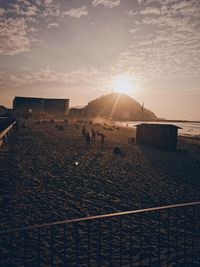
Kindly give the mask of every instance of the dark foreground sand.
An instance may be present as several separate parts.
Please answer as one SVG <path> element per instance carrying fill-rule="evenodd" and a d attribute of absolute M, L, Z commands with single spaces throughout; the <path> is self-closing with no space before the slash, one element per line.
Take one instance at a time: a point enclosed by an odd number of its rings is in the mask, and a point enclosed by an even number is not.
<path fill-rule="evenodd" d="M 8 145 L 0 153 L 0 230 L 39 224 L 61 220 L 124 211 L 170 204 L 199 201 L 200 183 L 200 147 L 198 141 L 180 137 L 178 151 L 164 151 L 129 143 L 127 138 L 135 136 L 134 130 L 125 128 L 104 130 L 106 136 L 105 147 L 102 151 L 99 138 L 90 147 L 86 147 L 81 136 L 81 125 L 77 129 L 74 125 L 64 126 L 63 131 L 50 124 L 40 125 L 33 123 L 29 123 L 27 128 L 19 129 Z M 70 223 L 50 227 L 25 231 L 17 231 L 13 233 L 0 233 L 0 266 L 65 266 L 69 267 L 104 266 L 117 266 L 174 267 L 183 266 L 192 267 L 200 265 L 199 229 L 200 213 L 199 209 L 190 208 L 140 214 L 109 219 L 93 220 L 81 223 Z M 113 154 L 114 147 L 120 147 L 121 154 Z M 103 126 L 94 126 L 96 130 L 103 131 Z"/>
<path fill-rule="evenodd" d="M 12 144 L 5 148 L 10 153 L 1 156 L 2 166 L 0 176 L 0 225 L 3 229 L 73 218 L 138 209 L 162 205 L 196 201 L 200 200 L 200 146 L 188 143 L 182 138 L 179 143 L 178 151 L 174 152 L 159 150 L 134 144 L 128 144 L 127 137 L 134 137 L 134 129 L 119 128 L 112 131 L 106 130 L 105 148 L 101 151 L 99 138 L 89 148 L 85 147 L 81 134 L 81 124 L 77 130 L 74 125 L 64 126 L 64 130 L 59 130 L 53 125 L 38 125 L 34 123 L 29 123 L 27 128 L 21 128 L 12 139 Z M 112 150 L 116 147 L 120 147 L 123 151 L 122 155 L 115 155 Z M 96 130 L 102 130 L 102 126 L 94 126 Z"/>

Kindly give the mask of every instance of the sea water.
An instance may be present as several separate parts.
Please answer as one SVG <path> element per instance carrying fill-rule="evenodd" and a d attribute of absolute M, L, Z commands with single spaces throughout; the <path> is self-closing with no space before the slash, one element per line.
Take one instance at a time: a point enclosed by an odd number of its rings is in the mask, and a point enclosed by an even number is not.
<path fill-rule="evenodd" d="M 181 136 L 187 136 L 196 137 L 200 138 L 200 122 L 164 122 L 156 122 L 144 121 L 146 122 L 138 121 L 125 121 L 121 122 L 116 122 L 122 126 L 135 127 L 137 127 L 135 126 L 141 123 L 162 124 L 170 124 L 174 125 L 178 127 L 180 127 L 180 129 L 178 129 L 178 135 Z"/>

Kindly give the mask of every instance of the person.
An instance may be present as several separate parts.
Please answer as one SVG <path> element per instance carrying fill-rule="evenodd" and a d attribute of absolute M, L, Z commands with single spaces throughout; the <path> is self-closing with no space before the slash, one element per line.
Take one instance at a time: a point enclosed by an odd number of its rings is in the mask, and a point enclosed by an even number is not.
<path fill-rule="evenodd" d="M 95 133 L 94 129 L 91 130 L 92 141 L 95 141 L 96 137 L 96 131 Z"/>
<path fill-rule="evenodd" d="M 82 130 L 82 134 L 83 140 L 85 138 L 86 134 L 86 130 L 85 126 L 83 126 Z"/>
<path fill-rule="evenodd" d="M 102 132 L 100 136 L 101 140 L 101 148 L 104 149 L 104 143 L 105 145 L 104 141 L 106 136 L 105 136 L 103 132 Z"/>
<path fill-rule="evenodd" d="M 87 131 L 85 138 L 85 142 L 87 146 L 89 146 L 91 142 L 91 136 L 89 131 Z"/>

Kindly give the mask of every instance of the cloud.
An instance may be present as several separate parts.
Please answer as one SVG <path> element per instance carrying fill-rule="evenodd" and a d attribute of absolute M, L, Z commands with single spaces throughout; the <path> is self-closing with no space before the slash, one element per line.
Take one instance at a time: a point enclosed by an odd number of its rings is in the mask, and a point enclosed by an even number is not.
<path fill-rule="evenodd" d="M 66 84 L 79 84 L 85 83 L 92 84 L 94 85 L 98 83 L 97 80 L 101 81 L 102 80 L 98 78 L 100 77 L 106 77 L 107 75 L 105 70 L 94 68 L 86 68 L 78 69 L 73 71 L 65 72 L 58 72 L 48 67 L 46 67 L 36 72 L 32 72 L 28 69 L 26 68 L 22 70 L 23 72 L 19 74 L 12 74 L 10 75 L 10 79 L 8 79 L 8 76 L 2 75 L 2 79 L 6 83 L 8 82 L 10 86 L 14 87 L 18 87 L 22 86 L 36 83 L 41 82 L 43 83 L 48 82 L 56 82 Z"/>
<path fill-rule="evenodd" d="M 23 1 L 19 1 L 15 4 L 11 4 L 8 6 L 10 7 L 5 10 L 5 14 L 11 17 L 13 17 L 13 15 L 19 17 L 23 17 L 27 19 L 28 19 L 35 16 L 40 12 L 38 6 L 30 3 L 29 1 L 25 0 Z"/>
<path fill-rule="evenodd" d="M 143 3 L 143 0 L 137 0 L 139 6 L 140 5 Z"/>
<path fill-rule="evenodd" d="M 55 2 L 51 0 L 46 0 L 42 2 L 41 2 L 40 6 L 41 14 L 40 12 L 40 17 L 46 18 L 47 20 L 57 17 L 61 16 L 61 7 L 58 1 L 56 2 Z"/>
<path fill-rule="evenodd" d="M 142 15 L 160 15 L 160 13 L 161 13 L 159 8 L 153 7 L 148 7 L 144 9 L 140 12 Z"/>
<path fill-rule="evenodd" d="M 58 23 L 52 22 L 54 23 L 49 23 L 47 26 L 48 30 L 50 28 L 59 28 L 60 27 Z"/>
<path fill-rule="evenodd" d="M 0 35 L 1 42 L 0 43 L 0 54 L 7 55 L 14 55 L 21 52 L 29 50 L 31 45 L 31 40 L 28 35 L 28 27 L 25 21 L 25 19 L 21 18 L 15 18 L 17 19 L 9 18 L 2 18 L 0 21 L 0 26 L 1 30 Z"/>
<path fill-rule="evenodd" d="M 0 16 L 3 16 L 5 14 L 5 10 L 2 8 L 0 8 Z"/>
<path fill-rule="evenodd" d="M 38 37 L 36 39 L 38 30 L 34 26 L 35 23 L 36 25 L 41 14 L 40 10 L 37 4 L 33 4 L 26 0 L 20 0 L 15 4 L 10 4 L 5 8 L 1 8 L 0 11 L 1 15 L 0 20 L 0 26 L 1 30 L 0 35 L 1 40 L 0 45 L 0 54 L 7 55 L 15 55 L 20 53 L 29 51 L 33 43 L 37 43 L 40 41 Z M 41 16 L 44 16 L 43 12 Z M 48 8 L 47 6 L 44 7 Z"/>
<path fill-rule="evenodd" d="M 138 12 L 134 11 L 130 9 L 131 10 L 127 10 L 126 9 L 125 14 L 129 16 L 134 16 L 138 14 Z"/>
<path fill-rule="evenodd" d="M 38 96 L 45 95 L 49 97 L 62 97 L 67 95 L 74 104 L 77 104 L 77 94 L 79 97 L 79 104 L 81 105 L 85 104 L 90 100 L 102 94 L 108 93 L 108 83 L 110 76 L 104 68 L 97 68 L 91 67 L 78 69 L 73 71 L 61 72 L 51 68 L 47 67 L 36 71 L 32 71 L 29 69 L 22 70 L 17 73 L 14 72 L 10 73 L 0 73 L 0 90 L 1 94 L 8 95 L 9 91 L 9 98 L 6 102 L 10 105 L 12 99 L 16 94 L 21 95 L 33 95 Z"/>
<path fill-rule="evenodd" d="M 33 44 L 41 42 L 41 37 L 40 33 L 41 27 L 37 24 L 41 19 L 44 25 L 45 23 L 47 28 L 59 28 L 59 23 L 56 21 L 62 19 L 66 16 L 79 19 L 83 16 L 88 15 L 88 11 L 86 6 L 82 6 L 78 8 L 72 8 L 66 11 L 62 11 L 61 5 L 58 1 L 50 0 L 38 0 L 34 1 L 24 0 L 19 0 L 12 3 L 7 4 L 5 8 L 1 7 L 0 10 L 0 26 L 1 30 L 0 35 L 1 40 L 0 47 L 0 54 L 7 55 L 15 55 L 22 52 L 26 52 L 30 50 Z"/>
<path fill-rule="evenodd" d="M 79 8 L 72 8 L 66 11 L 62 12 L 62 16 L 68 16 L 74 18 L 78 18 L 78 19 L 82 17 L 82 16 L 86 16 L 88 15 L 88 11 L 86 6 L 83 6 Z"/>
<path fill-rule="evenodd" d="M 130 5 L 131 9 L 121 14 L 130 15 L 124 19 L 120 17 L 124 26 L 122 31 L 130 38 L 127 44 L 127 48 L 123 47 L 120 54 L 117 54 L 114 60 L 113 72 L 117 72 L 117 68 L 123 72 L 128 69 L 140 77 L 156 77 L 182 75 L 197 75 L 200 70 L 200 37 L 199 33 L 200 25 L 200 1 L 194 0 L 187 1 L 185 0 L 138 0 L 138 5 L 134 6 Z M 36 37 L 40 36 L 40 30 L 38 26 L 38 21 L 42 19 L 45 28 L 57 28 L 62 24 L 60 20 L 64 20 L 67 17 L 79 19 L 84 16 L 88 16 L 88 10 L 86 6 L 75 8 L 63 9 L 61 5 L 62 2 L 50 0 L 38 0 L 34 1 L 22 0 L 18 0 L 16 4 L 9 5 L 7 9 L 1 8 L 0 13 L 2 16 L 0 20 L 1 34 L 0 53 L 6 55 L 14 55 L 24 51 L 29 51 L 33 45 L 37 42 Z M 120 5 L 120 0 L 90 0 L 94 6 L 100 5 L 110 8 Z M 38 80 L 40 76 L 46 79 L 49 77 L 53 78 L 53 73 L 44 70 L 39 73 L 31 74 L 31 80 Z M 61 82 L 65 80 L 67 74 L 55 74 L 55 77 L 59 77 Z M 78 77 L 74 72 L 73 77 Z M 30 81 L 26 76 L 25 81 Z M 25 77 L 17 77 L 23 80 Z M 86 73 L 82 76 L 86 77 Z M 125 24 L 127 19 L 128 24 Z"/>
<path fill-rule="evenodd" d="M 3 89 L 9 84 L 9 74 L 2 71 L 0 71 L 0 88 Z"/>
<path fill-rule="evenodd" d="M 132 26 L 129 30 L 131 36 L 131 43 L 127 49 L 127 50 L 121 53 L 117 60 L 116 67 L 123 71 L 128 69 L 134 74 L 142 79 L 178 77 L 185 77 L 198 76 L 200 72 L 200 36 L 199 32 L 200 26 L 200 2 L 193 0 L 189 1 L 159 0 L 144 0 L 140 2 L 139 11 L 139 15 L 134 14 L 134 20 L 131 21 Z M 129 15 L 133 16 L 133 12 L 129 12 Z"/>
<path fill-rule="evenodd" d="M 120 4 L 120 0 L 93 0 L 92 3 L 94 6 L 103 5 L 104 7 L 111 8 L 118 6 Z"/>

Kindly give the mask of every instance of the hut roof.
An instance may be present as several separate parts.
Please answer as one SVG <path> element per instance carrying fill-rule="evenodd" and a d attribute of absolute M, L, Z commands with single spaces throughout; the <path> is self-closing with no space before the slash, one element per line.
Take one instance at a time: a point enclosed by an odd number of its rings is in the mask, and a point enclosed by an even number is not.
<path fill-rule="evenodd" d="M 156 128 L 161 128 L 159 129 L 168 128 L 173 128 L 182 129 L 182 128 L 175 125 L 169 124 L 158 124 L 146 123 L 142 123 L 135 126 L 137 127 L 141 127 Z"/>

